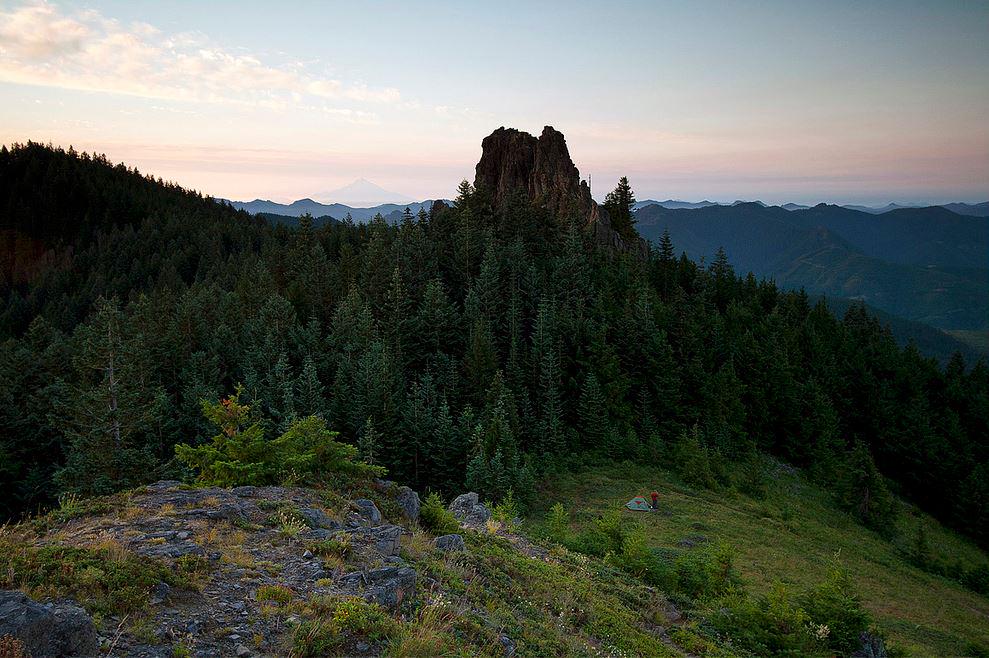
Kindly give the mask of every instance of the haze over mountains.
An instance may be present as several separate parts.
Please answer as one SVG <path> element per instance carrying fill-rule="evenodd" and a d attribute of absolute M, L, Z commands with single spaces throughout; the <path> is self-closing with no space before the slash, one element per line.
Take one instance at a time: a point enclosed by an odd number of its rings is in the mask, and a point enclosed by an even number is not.
<path fill-rule="evenodd" d="M 858 299 L 887 313 L 971 338 L 970 331 L 982 336 L 989 328 L 989 222 L 983 217 L 963 216 L 942 207 L 905 208 L 874 214 L 826 204 L 790 211 L 753 202 L 727 206 L 713 205 L 701 208 L 669 209 L 655 203 L 636 211 L 638 231 L 656 244 L 667 229 L 677 251 L 711 263 L 719 248 L 723 247 L 736 270 L 774 279 L 785 288 L 804 288 L 809 294 L 822 294 L 832 298 Z"/>
<path fill-rule="evenodd" d="M 989 216 L 989 201 L 974 204 L 966 203 L 950 203 L 931 206 L 907 204 L 890 203 L 884 206 L 870 206 L 846 204 L 839 206 L 871 214 L 879 214 L 899 209 L 909 208 L 942 207 L 961 215 L 983 217 Z M 746 203 L 755 203 L 764 207 L 769 205 L 759 200 L 751 201 L 737 200 L 730 203 L 720 203 L 707 200 L 697 202 L 669 199 L 662 201 L 648 199 L 634 203 L 635 210 L 655 205 L 670 209 L 694 209 L 718 205 L 723 206 L 733 206 Z M 794 203 L 787 203 L 777 206 L 787 210 L 802 210 L 812 206 Z"/>

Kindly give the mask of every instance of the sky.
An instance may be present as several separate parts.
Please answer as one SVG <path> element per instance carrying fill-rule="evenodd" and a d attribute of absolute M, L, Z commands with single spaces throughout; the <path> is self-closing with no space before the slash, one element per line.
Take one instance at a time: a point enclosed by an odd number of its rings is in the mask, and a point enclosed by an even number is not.
<path fill-rule="evenodd" d="M 452 197 L 460 180 L 472 180 L 482 138 L 501 125 L 538 134 L 548 124 L 565 133 L 572 157 L 599 200 L 625 174 L 639 199 L 759 199 L 771 203 L 933 203 L 989 200 L 989 1 L 899 1 L 625 2 L 620 1 L 364 2 L 139 1 L 75 2 L 0 0 L 0 143 L 39 141 L 104 153 L 112 159 L 221 198 L 289 201 L 306 196 L 327 202 L 326 193 L 361 177 L 413 199 Z"/>

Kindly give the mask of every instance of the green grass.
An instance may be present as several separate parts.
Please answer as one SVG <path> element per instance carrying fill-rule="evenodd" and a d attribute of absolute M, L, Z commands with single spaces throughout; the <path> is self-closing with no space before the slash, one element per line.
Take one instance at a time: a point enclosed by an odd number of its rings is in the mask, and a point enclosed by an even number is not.
<path fill-rule="evenodd" d="M 928 516 L 909 510 L 901 516 L 897 537 L 889 541 L 855 523 L 851 517 L 834 506 L 826 493 L 797 476 L 780 471 L 764 501 L 729 492 L 698 491 L 685 486 L 668 471 L 623 463 L 554 477 L 540 497 L 543 505 L 526 524 L 525 530 L 537 535 L 545 531 L 546 510 L 560 500 L 572 514 L 572 528 L 580 529 L 609 509 L 618 507 L 634 496 L 659 490 L 661 513 L 623 512 L 642 527 L 650 547 L 675 548 L 682 539 L 701 536 L 712 542 L 726 541 L 736 549 L 734 565 L 753 594 L 767 593 L 777 580 L 802 590 L 824 580 L 835 554 L 848 570 L 867 610 L 896 647 L 916 656 L 970 656 L 976 647 L 989 647 L 989 599 L 945 578 L 926 573 L 910 564 L 905 557 L 921 523 L 925 525 L 932 551 L 945 562 L 958 561 L 969 567 L 986 562 L 986 554 L 957 534 L 947 531 Z"/>
<path fill-rule="evenodd" d="M 193 587 L 186 575 L 170 569 L 159 562 L 135 555 L 115 545 L 93 548 L 74 547 L 58 544 L 31 546 L 4 539 L 0 541 L 0 589 L 23 589 L 35 598 L 71 596 L 92 614 L 99 616 L 114 614 L 133 613 L 144 608 L 147 604 L 152 586 L 159 582 L 189 590 Z"/>

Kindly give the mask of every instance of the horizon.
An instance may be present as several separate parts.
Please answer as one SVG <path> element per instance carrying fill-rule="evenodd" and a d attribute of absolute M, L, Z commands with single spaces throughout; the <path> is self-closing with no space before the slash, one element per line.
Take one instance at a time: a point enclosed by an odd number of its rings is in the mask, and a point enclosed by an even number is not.
<path fill-rule="evenodd" d="M 481 139 L 502 124 L 535 134 L 550 124 L 565 134 L 572 158 L 598 201 L 625 175 L 640 199 L 760 200 L 769 204 L 920 205 L 985 201 L 989 196 L 989 89 L 984 83 L 989 47 L 981 28 L 989 18 L 989 7 L 950 2 L 833 3 L 821 8 L 775 3 L 759 8 L 634 3 L 606 10 L 584 1 L 561 13 L 548 6 L 499 10 L 435 2 L 413 9 L 383 1 L 372 15 L 350 5 L 305 7 L 288 16 L 275 5 L 214 3 L 204 8 L 184 1 L 164 6 L 108 1 L 79 9 L 66 2 L 0 2 L 0 100 L 5 108 L 0 143 L 36 141 L 93 152 L 221 199 L 290 202 L 367 179 L 400 196 L 418 199 L 452 198 L 459 180 L 473 180 Z M 608 53 L 588 44 L 609 42 Z"/>

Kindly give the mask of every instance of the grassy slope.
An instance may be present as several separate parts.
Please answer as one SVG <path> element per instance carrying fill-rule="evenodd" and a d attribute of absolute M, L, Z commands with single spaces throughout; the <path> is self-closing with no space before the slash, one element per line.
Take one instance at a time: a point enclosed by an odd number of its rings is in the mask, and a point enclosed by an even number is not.
<path fill-rule="evenodd" d="M 917 525 L 924 522 L 934 554 L 948 560 L 960 559 L 964 564 L 977 564 L 987 556 L 969 542 L 942 528 L 928 516 L 910 510 L 900 519 L 899 539 L 889 542 L 854 522 L 848 515 L 835 508 L 825 493 L 796 476 L 781 470 L 769 496 L 762 502 L 738 494 L 691 490 L 666 470 L 622 464 L 555 478 L 541 497 L 547 507 L 560 500 L 572 513 L 575 526 L 580 526 L 610 507 L 620 505 L 635 495 L 647 495 L 654 488 L 661 493 L 662 514 L 626 512 L 643 526 L 653 547 L 672 547 L 687 536 L 702 535 L 714 541 L 725 541 L 737 548 L 735 565 L 752 591 L 765 592 L 777 579 L 798 589 L 825 579 L 828 561 L 838 551 L 868 609 L 896 646 L 918 656 L 963 656 L 970 642 L 989 647 L 989 600 L 949 580 L 922 572 L 905 561 L 903 555 L 917 533 Z M 529 530 L 539 532 L 542 518 L 538 513 L 529 523 Z"/>

